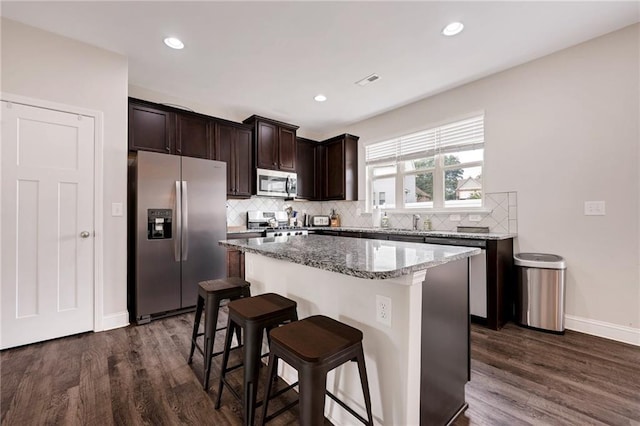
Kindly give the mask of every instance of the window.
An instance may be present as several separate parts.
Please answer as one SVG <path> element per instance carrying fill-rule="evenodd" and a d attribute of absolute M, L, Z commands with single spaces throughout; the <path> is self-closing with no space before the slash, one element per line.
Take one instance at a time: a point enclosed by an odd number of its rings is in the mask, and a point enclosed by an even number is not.
<path fill-rule="evenodd" d="M 478 116 L 366 146 L 366 159 L 369 206 L 381 206 L 392 209 L 428 209 L 482 207 L 483 198 L 482 177 L 484 150 L 484 115 Z"/>

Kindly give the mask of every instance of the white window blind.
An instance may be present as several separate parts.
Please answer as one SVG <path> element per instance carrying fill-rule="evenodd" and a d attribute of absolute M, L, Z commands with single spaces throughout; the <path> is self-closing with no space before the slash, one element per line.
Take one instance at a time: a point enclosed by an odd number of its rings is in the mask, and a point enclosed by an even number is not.
<path fill-rule="evenodd" d="M 480 115 L 434 128 L 425 130 L 378 143 L 367 145 L 365 151 L 366 165 L 394 161 L 402 161 L 433 156 L 437 154 L 463 151 L 484 148 L 484 116 Z"/>

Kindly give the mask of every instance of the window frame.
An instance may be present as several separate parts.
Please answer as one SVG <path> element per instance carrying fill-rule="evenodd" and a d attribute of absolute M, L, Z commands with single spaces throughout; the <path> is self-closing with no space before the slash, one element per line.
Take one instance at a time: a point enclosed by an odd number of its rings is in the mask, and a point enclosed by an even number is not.
<path fill-rule="evenodd" d="M 389 157 L 367 162 L 367 147 L 371 145 L 386 143 L 402 139 L 402 137 L 397 137 L 365 145 L 366 206 L 366 211 L 371 212 L 375 206 L 374 182 L 379 179 L 393 178 L 395 182 L 395 199 L 391 207 L 379 206 L 386 211 L 408 213 L 423 211 L 432 213 L 445 212 L 449 213 L 460 212 L 478 212 L 488 210 L 484 207 L 486 191 L 484 185 L 485 162 L 484 125 L 484 112 L 471 115 L 461 119 L 447 122 L 439 126 L 434 126 L 408 136 L 435 131 L 437 135 L 439 128 L 465 122 L 466 120 L 481 119 L 482 139 L 480 143 L 460 144 L 460 150 L 454 150 L 449 144 L 444 151 L 429 152 L 425 149 L 425 156 L 421 158 L 419 152 L 408 158 Z M 447 170 L 472 168 L 479 167 L 480 171 L 481 197 L 478 204 L 473 206 L 456 205 L 456 201 L 467 201 L 465 200 L 446 200 L 446 183 L 445 174 Z M 432 173 L 433 181 L 431 206 L 406 206 L 404 191 L 405 176 L 416 175 L 424 172 Z M 477 160 L 448 165 L 444 165 L 446 156 L 469 151 L 474 149 L 482 149 L 482 160 Z M 406 165 L 408 161 L 434 158 L 434 166 L 415 170 L 407 170 Z M 395 172 L 374 175 L 374 169 L 394 166 Z M 390 202 L 388 193 L 385 201 Z M 395 142 L 399 145 L 403 142 Z"/>

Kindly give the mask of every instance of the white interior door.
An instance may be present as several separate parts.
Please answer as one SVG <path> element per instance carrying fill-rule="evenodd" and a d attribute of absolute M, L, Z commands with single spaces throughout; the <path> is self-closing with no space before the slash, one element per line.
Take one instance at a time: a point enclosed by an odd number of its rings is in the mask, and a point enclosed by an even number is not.
<path fill-rule="evenodd" d="M 94 206 L 94 119 L 90 117 L 2 101 L 1 186 L 1 306 L 0 349 L 7 348 L 92 330 L 94 326 Z"/>

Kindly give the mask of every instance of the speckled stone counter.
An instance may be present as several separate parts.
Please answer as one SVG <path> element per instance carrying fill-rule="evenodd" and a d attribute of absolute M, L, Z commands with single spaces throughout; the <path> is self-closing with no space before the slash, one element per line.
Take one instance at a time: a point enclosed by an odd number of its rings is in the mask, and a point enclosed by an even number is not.
<path fill-rule="evenodd" d="M 255 253 L 269 257 L 352 276 L 370 279 L 387 279 L 409 274 L 449 262 L 469 257 L 480 253 L 480 249 L 476 248 L 376 240 L 316 235 L 305 236 L 261 238 L 226 240 L 220 242 L 221 245 L 246 252 Z"/>
<path fill-rule="evenodd" d="M 324 231 L 355 232 L 359 232 L 375 234 L 378 233 L 382 235 L 405 235 L 412 236 L 453 238 L 470 239 L 493 240 L 502 240 L 517 237 L 517 234 L 509 233 L 474 233 L 466 232 L 444 231 L 425 231 L 395 228 L 352 227 L 316 227 L 308 229 L 311 231 L 315 230 Z"/>

